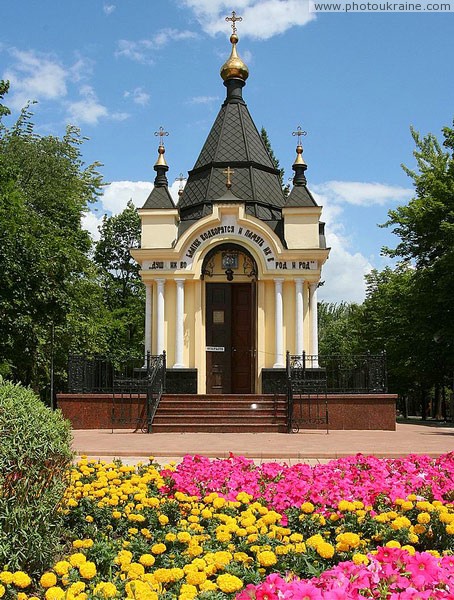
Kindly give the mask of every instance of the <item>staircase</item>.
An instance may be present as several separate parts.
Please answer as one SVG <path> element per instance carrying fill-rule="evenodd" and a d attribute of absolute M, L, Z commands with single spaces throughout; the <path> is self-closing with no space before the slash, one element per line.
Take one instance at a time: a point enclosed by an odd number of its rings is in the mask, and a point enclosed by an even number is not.
<path fill-rule="evenodd" d="M 153 422 L 152 433 L 187 432 L 227 433 L 233 432 L 242 433 L 283 433 L 287 432 L 287 401 L 285 395 L 199 395 L 163 394 Z"/>

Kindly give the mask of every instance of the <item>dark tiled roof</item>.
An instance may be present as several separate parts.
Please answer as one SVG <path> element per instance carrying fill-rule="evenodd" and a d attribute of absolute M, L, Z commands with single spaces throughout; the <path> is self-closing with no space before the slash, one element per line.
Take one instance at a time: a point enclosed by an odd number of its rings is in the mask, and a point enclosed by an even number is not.
<path fill-rule="evenodd" d="M 246 211 L 264 220 L 272 220 L 281 219 L 281 210 L 285 203 L 278 172 L 275 168 L 257 129 L 244 102 L 229 102 L 228 98 L 221 108 L 192 171 L 189 172 L 188 180 L 178 206 L 181 220 L 195 220 L 210 213 L 213 201 L 220 199 L 226 193 L 226 176 L 223 172 L 227 166 L 233 169 L 231 192 L 238 198 L 246 203 Z"/>
<path fill-rule="evenodd" d="M 317 206 L 317 204 L 311 193 L 305 185 L 295 185 L 291 191 L 288 197 L 286 202 L 285 207 L 292 207 L 313 206 Z"/>
<path fill-rule="evenodd" d="M 163 187 L 154 187 L 142 208 L 145 209 L 174 209 L 175 205 L 171 197 L 167 187 L 161 186 Z"/>

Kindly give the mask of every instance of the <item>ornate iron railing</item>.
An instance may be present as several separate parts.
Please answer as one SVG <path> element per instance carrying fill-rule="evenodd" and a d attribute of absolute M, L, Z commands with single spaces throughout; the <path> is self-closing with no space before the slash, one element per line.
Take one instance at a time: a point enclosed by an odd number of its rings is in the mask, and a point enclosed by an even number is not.
<path fill-rule="evenodd" d="M 296 430 L 302 425 L 317 425 L 324 424 L 328 427 L 328 399 L 330 394 L 360 394 L 385 393 L 387 389 L 386 354 L 373 355 L 369 353 L 358 355 L 308 355 L 304 351 L 302 355 L 291 355 L 287 353 L 286 367 L 287 385 L 287 417 L 288 431 Z"/>
<path fill-rule="evenodd" d="M 166 368 L 166 357 L 165 353 L 153 356 L 148 352 L 144 366 L 143 359 L 130 359 L 126 361 L 119 361 L 103 357 L 88 357 L 81 355 L 70 355 L 68 363 L 68 392 L 88 394 L 105 393 L 112 395 L 112 401 L 111 420 L 112 428 L 116 425 L 131 425 L 136 431 L 141 430 L 151 432 L 153 420 L 162 395 L 165 390 Z"/>

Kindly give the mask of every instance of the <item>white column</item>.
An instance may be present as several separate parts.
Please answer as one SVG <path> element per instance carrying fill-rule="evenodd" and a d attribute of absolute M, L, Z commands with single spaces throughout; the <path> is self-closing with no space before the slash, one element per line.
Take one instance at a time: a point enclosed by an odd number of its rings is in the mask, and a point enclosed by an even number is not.
<path fill-rule="evenodd" d="M 304 278 L 295 278 L 295 333 L 296 331 L 295 350 L 296 354 L 301 356 L 304 349 L 304 303 L 303 294 Z"/>
<path fill-rule="evenodd" d="M 311 336 L 310 353 L 315 357 L 312 362 L 311 367 L 318 368 L 318 318 L 317 295 L 317 291 L 318 283 L 314 283 L 310 285 L 310 302 L 309 306 L 310 310 Z"/>
<path fill-rule="evenodd" d="M 146 364 L 147 354 L 152 352 L 152 337 L 151 333 L 152 313 L 152 287 L 151 283 L 146 282 L 145 285 L 146 296 L 145 317 L 145 366 Z"/>
<path fill-rule="evenodd" d="M 283 345 L 283 307 L 282 284 L 284 280 L 283 278 L 274 279 L 275 285 L 275 363 L 272 368 L 285 368 Z"/>
<path fill-rule="evenodd" d="M 156 354 L 162 354 L 164 350 L 164 337 L 165 325 L 164 320 L 165 298 L 164 293 L 165 279 L 156 279 L 157 286 L 156 329 Z"/>
<path fill-rule="evenodd" d="M 177 287 L 176 292 L 176 315 L 175 338 L 175 361 L 174 368 L 184 368 L 183 359 L 184 333 L 184 284 L 185 280 L 181 278 L 174 279 Z"/>

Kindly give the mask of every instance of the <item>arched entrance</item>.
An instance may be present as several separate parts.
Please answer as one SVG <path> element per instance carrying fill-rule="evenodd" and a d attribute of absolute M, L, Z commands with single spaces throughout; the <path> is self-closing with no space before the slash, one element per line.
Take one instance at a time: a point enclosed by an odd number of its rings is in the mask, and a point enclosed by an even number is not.
<path fill-rule="evenodd" d="M 217 246 L 208 252 L 202 264 L 202 277 L 205 281 L 206 349 L 206 369 L 207 375 L 206 394 L 248 394 L 255 393 L 256 352 L 256 316 L 257 312 L 255 283 L 257 275 L 257 263 L 248 250 L 238 244 L 226 243 Z"/>

